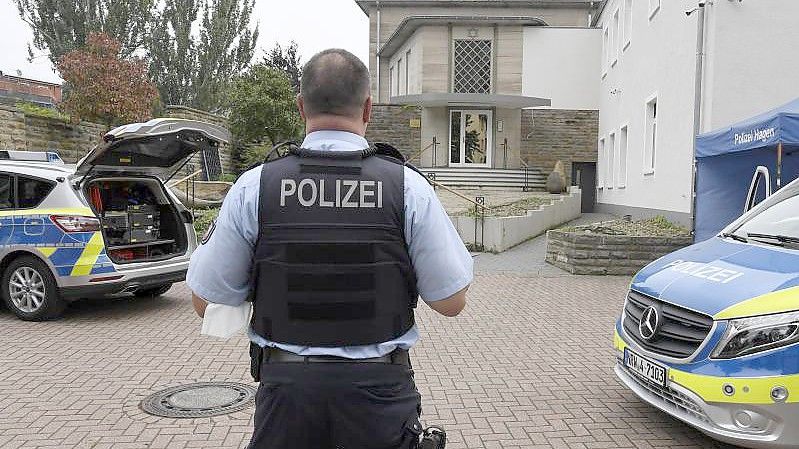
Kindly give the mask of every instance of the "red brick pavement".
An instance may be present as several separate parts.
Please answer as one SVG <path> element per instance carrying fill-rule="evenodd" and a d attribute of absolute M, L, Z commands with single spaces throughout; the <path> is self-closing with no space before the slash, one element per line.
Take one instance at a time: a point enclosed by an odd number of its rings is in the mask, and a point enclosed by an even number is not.
<path fill-rule="evenodd" d="M 466 312 L 456 319 L 441 318 L 422 306 L 418 317 L 424 339 L 413 351 L 417 382 L 424 401 L 424 422 L 443 425 L 450 431 L 450 449 L 507 448 L 688 448 L 723 447 L 639 401 L 616 381 L 612 373 L 611 331 L 627 285 L 627 279 L 610 277 L 542 277 L 517 274 L 485 274 L 477 277 Z M 147 416 L 137 406 L 143 397 L 161 388 L 197 381 L 249 381 L 245 338 L 222 341 L 199 336 L 199 320 L 193 315 L 186 287 L 180 283 L 163 298 L 108 301 L 96 300 L 73 305 L 62 320 L 44 323 L 19 322 L 5 310 L 0 311 L 0 448 L 244 448 L 251 432 L 251 409 L 225 416 L 199 419 L 166 419 Z"/>

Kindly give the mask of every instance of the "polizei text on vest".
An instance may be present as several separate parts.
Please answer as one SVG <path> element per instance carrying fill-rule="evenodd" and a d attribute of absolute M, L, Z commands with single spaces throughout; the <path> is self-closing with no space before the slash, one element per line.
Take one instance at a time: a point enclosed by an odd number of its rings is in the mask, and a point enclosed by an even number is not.
<path fill-rule="evenodd" d="M 383 185 L 382 181 L 337 179 L 333 182 L 322 179 L 311 179 L 307 178 L 298 181 L 293 179 L 281 179 L 280 207 L 285 207 L 288 201 L 296 201 L 303 207 L 355 208 L 383 208 Z"/>

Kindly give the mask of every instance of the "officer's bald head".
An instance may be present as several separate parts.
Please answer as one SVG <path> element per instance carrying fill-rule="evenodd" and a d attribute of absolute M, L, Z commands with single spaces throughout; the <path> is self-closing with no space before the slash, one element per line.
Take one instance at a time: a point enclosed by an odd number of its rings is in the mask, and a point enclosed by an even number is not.
<path fill-rule="evenodd" d="M 349 117 L 359 117 L 363 112 L 364 105 L 370 94 L 370 79 L 368 70 L 361 60 L 351 53 L 342 49 L 328 49 L 316 54 L 304 65 L 301 82 L 301 93 L 304 105 L 304 112 L 307 117 L 313 117 L 319 115 L 331 115 Z"/>

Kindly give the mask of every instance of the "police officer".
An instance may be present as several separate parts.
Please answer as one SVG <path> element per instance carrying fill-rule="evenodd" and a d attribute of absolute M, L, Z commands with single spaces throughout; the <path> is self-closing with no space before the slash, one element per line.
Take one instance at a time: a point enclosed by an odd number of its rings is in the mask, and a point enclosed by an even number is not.
<path fill-rule="evenodd" d="M 466 292 L 472 280 L 472 260 L 430 185 L 417 173 L 368 144 L 364 137 L 372 110 L 368 70 L 358 58 L 345 50 L 330 49 L 313 56 L 304 67 L 297 104 L 306 127 L 306 139 L 292 154 L 245 172 L 227 194 L 212 232 L 193 255 L 187 278 L 197 313 L 202 316 L 208 303 L 237 306 L 252 298 L 253 312 L 250 333 L 254 375 L 260 379 L 250 449 L 413 449 L 419 432 L 420 397 L 415 387 L 408 351 L 419 338 L 413 310 L 419 296 L 434 310 L 445 316 L 457 316 L 465 306 Z"/>

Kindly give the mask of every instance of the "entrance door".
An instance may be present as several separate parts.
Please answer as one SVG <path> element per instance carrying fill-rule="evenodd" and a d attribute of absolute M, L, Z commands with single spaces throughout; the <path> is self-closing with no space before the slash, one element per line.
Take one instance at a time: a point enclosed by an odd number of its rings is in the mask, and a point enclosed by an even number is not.
<path fill-rule="evenodd" d="M 586 213 L 593 212 L 596 199 L 596 163 L 592 162 L 572 162 L 572 184 L 580 187 L 582 193 L 581 208 L 581 212 Z"/>
<path fill-rule="evenodd" d="M 449 166 L 489 166 L 493 142 L 492 129 L 492 113 L 488 110 L 450 110 L 450 147 Z"/>

